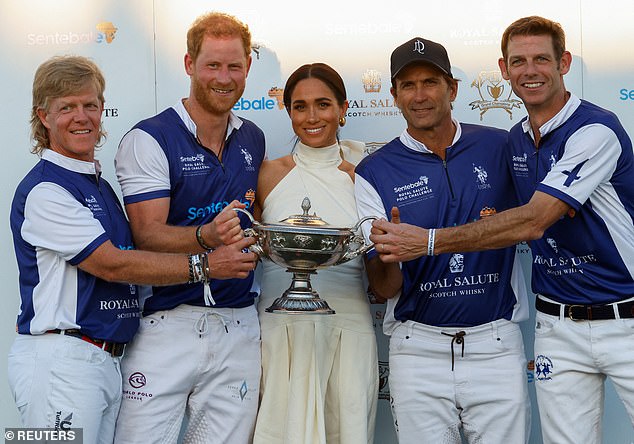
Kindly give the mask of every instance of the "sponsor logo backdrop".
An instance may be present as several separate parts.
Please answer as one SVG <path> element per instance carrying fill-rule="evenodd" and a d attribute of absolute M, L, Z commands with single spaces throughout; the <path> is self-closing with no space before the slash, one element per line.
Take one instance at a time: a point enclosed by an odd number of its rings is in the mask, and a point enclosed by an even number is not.
<path fill-rule="evenodd" d="M 4 147 L 0 178 L 0 277 L 5 287 L 5 308 L 0 315 L 0 355 L 4 364 L 0 366 L 0 381 L 6 381 L 6 356 L 13 338 L 18 302 L 17 272 L 7 216 L 16 184 L 38 159 L 29 152 L 29 124 L 31 83 L 36 66 L 52 55 L 77 54 L 92 57 L 103 69 L 107 82 L 104 124 L 109 137 L 98 153 L 106 178 L 116 185 L 113 159 L 119 139 L 134 123 L 171 105 L 188 94 L 189 82 L 183 68 L 186 29 L 198 15 L 212 9 L 231 13 L 248 23 L 254 36 L 253 63 L 244 96 L 235 107 L 237 113 L 258 123 L 266 133 L 269 157 L 274 158 L 290 152 L 294 140 L 287 114 L 281 105 L 282 88 L 288 75 L 301 64 L 320 61 L 330 64 L 344 76 L 350 102 L 346 125 L 340 136 L 367 142 L 370 152 L 400 134 L 406 125 L 389 92 L 389 56 L 393 48 L 416 35 L 443 43 L 449 52 L 455 76 L 461 80 L 453 114 L 462 121 L 509 128 L 525 115 L 524 107 L 500 75 L 497 64 L 501 34 L 507 25 L 520 16 L 540 14 L 561 22 L 567 33 L 567 46 L 574 56 L 572 69 L 565 79 L 569 90 L 617 113 L 630 134 L 634 133 L 634 29 L 629 24 L 633 7 L 630 0 L 617 0 L 601 4 L 588 0 L 536 1 L 521 4 L 499 0 L 455 1 L 449 9 L 441 5 L 404 0 L 395 7 L 326 0 L 316 4 L 292 7 L 286 2 L 245 0 L 238 2 L 219 0 L 212 3 L 194 0 L 94 0 L 88 3 L 80 0 L 3 0 L 0 4 L 0 56 L 4 66 L 0 74 L 3 103 L 0 112 Z M 380 332 L 385 306 L 376 304 L 372 308 L 379 345 L 380 386 L 376 444 L 396 443 L 389 406 L 387 338 Z M 612 387 L 608 386 L 603 441 L 617 444 L 634 442 L 634 434 L 622 405 Z M 19 426 L 19 418 L 6 383 L 0 383 L 0 427 Z M 541 443 L 534 393 L 535 364 L 530 362 L 527 371 L 533 406 L 532 443 Z M 530 320 L 523 324 L 528 360 L 533 360 L 533 307 Z M 517 248 L 529 280 L 531 259 L 529 248 L 524 243 Z"/>

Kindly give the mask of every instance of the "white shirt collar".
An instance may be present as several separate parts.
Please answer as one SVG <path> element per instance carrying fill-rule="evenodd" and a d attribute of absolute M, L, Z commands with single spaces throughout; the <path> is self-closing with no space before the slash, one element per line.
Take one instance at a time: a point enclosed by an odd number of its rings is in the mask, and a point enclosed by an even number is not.
<path fill-rule="evenodd" d="M 542 137 L 556 129 L 568 120 L 571 115 L 575 112 L 582 102 L 577 96 L 570 92 L 570 97 L 561 110 L 554 116 L 539 128 L 540 137 Z M 525 133 L 529 133 L 534 141 L 534 135 L 530 123 L 530 117 L 527 117 L 522 123 L 522 128 Z"/>
<path fill-rule="evenodd" d="M 101 172 L 101 167 L 99 162 L 96 158 L 93 162 L 89 162 L 71 158 L 63 155 L 50 149 L 47 148 L 43 150 L 41 158 L 68 170 L 79 173 L 96 175 Z"/>
<path fill-rule="evenodd" d="M 427 148 L 424 143 L 420 142 L 410 135 L 406 128 L 402 133 L 399 138 L 402 143 L 407 147 L 415 151 L 426 153 L 432 153 L 432 151 Z M 461 137 L 461 126 L 458 120 L 453 117 L 451 119 L 456 129 L 456 131 L 451 145 L 453 146 Z"/>
<path fill-rule="evenodd" d="M 173 107 L 190 132 L 194 135 L 198 134 L 197 133 L 197 128 L 195 123 L 185 108 L 183 100 L 179 100 Z M 227 139 L 234 129 L 238 129 L 242 126 L 243 121 L 232 112 L 234 111 L 230 111 L 228 125 L 226 135 Z"/>

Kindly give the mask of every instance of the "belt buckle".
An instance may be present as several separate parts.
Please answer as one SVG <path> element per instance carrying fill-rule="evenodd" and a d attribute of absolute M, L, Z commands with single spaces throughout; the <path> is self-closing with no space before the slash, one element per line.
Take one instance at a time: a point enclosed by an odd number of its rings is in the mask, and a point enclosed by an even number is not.
<path fill-rule="evenodd" d="M 123 357 L 125 353 L 125 349 L 126 345 L 125 343 L 111 343 L 111 348 L 110 353 L 112 357 Z"/>
<path fill-rule="evenodd" d="M 581 321 L 586 319 L 578 318 L 574 318 L 573 315 L 572 311 L 575 307 L 584 308 L 584 305 L 569 305 L 567 309 L 568 314 L 567 312 L 568 318 L 572 321 Z"/>

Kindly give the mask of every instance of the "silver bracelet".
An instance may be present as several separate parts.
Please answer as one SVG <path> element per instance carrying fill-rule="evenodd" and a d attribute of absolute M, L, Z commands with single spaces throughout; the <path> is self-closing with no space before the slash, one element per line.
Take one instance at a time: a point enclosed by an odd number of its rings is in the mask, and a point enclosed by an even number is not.
<path fill-rule="evenodd" d="M 205 281 L 207 277 L 203 268 L 203 263 L 201 259 L 201 255 L 206 253 L 200 254 L 190 254 L 188 258 L 189 268 L 189 279 L 188 283 L 195 283 Z"/>
<path fill-rule="evenodd" d="M 433 229 L 433 228 L 428 230 L 428 234 L 427 255 L 429 256 L 433 256 L 434 254 L 434 247 L 435 241 L 436 229 Z"/>

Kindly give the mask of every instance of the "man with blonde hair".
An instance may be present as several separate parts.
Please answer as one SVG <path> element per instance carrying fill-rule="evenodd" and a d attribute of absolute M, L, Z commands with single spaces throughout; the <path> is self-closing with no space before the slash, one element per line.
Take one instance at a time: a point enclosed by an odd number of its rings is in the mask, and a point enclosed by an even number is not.
<path fill-rule="evenodd" d="M 220 251 L 224 248 L 213 223 L 234 206 L 250 209 L 254 201 L 259 167 L 265 155 L 264 135 L 256 125 L 233 114 L 232 109 L 243 93 L 251 63 L 251 37 L 248 27 L 228 14 L 210 13 L 199 17 L 188 31 L 184 65 L 190 80 L 190 95 L 155 116 L 140 122 L 123 137 L 115 159 L 116 169 L 135 241 L 140 248 L 157 251 Z M 244 279 L 221 280 L 211 279 L 209 283 L 152 288 L 144 303 L 140 329 L 122 362 L 123 399 L 115 436 L 116 443 L 168 443 L 177 441 L 185 413 L 188 420 L 183 440 L 195 443 L 248 443 L 252 437 L 257 407 L 261 367 L 259 322 L 254 304 L 253 272 Z M 223 267 L 211 265 L 211 274 Z"/>

